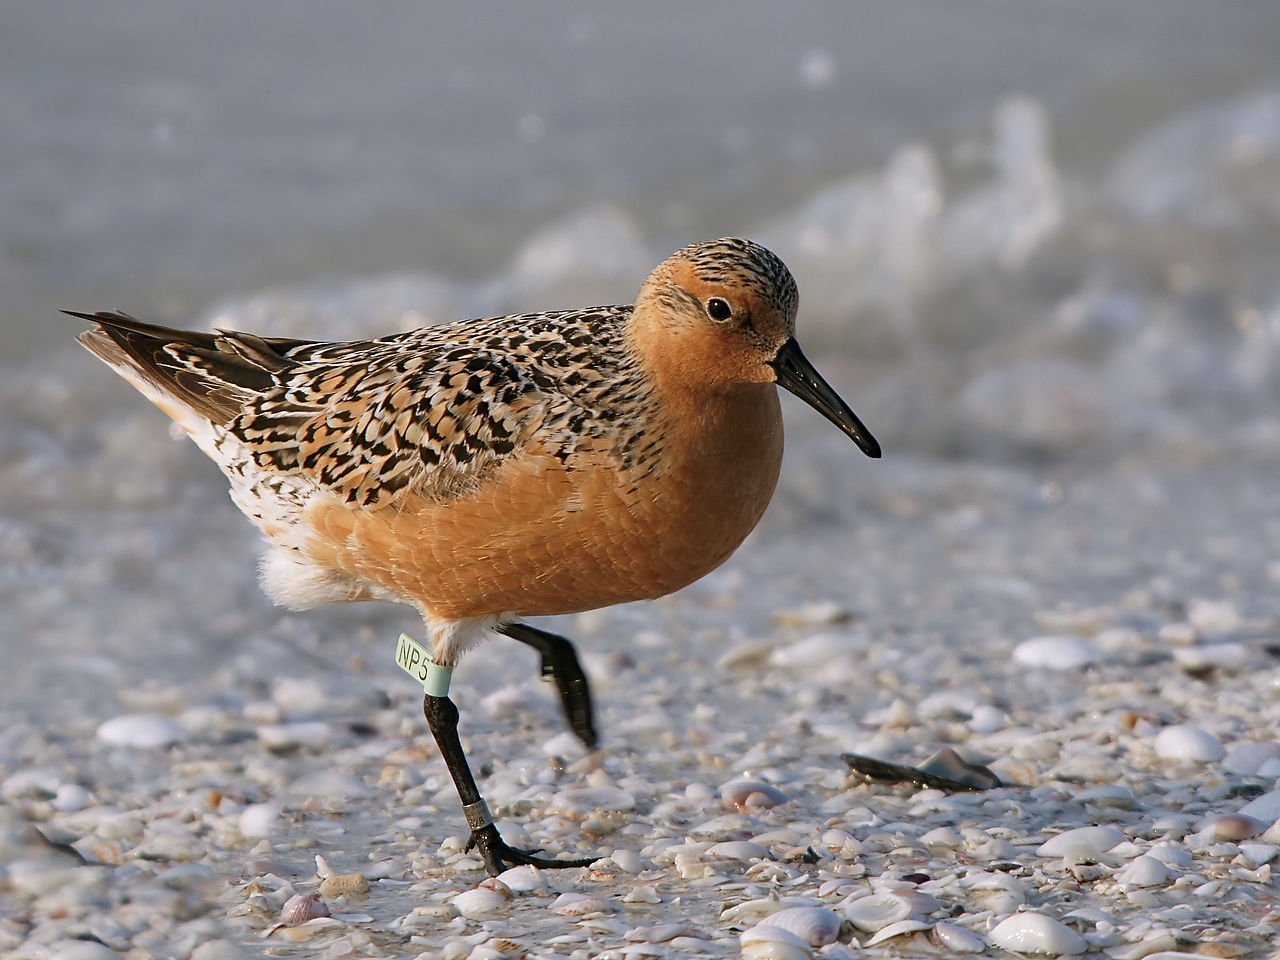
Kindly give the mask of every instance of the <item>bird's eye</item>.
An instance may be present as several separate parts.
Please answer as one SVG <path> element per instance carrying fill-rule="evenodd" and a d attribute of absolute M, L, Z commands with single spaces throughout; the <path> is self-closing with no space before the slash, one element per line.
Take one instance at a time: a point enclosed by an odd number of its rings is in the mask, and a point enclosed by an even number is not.
<path fill-rule="evenodd" d="M 709 317 L 716 321 L 724 321 L 730 318 L 732 314 L 732 309 L 729 303 L 722 298 L 714 297 L 708 300 L 706 304 L 706 310 Z"/>

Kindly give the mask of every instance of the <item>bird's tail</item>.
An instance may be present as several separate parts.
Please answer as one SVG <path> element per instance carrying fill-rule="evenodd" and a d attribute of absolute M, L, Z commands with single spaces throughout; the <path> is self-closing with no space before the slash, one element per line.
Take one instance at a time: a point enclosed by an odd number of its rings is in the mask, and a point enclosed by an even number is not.
<path fill-rule="evenodd" d="M 225 425 L 241 413 L 248 401 L 275 386 L 275 376 L 293 364 L 284 354 L 307 341 L 263 338 L 248 334 L 220 331 L 213 333 L 179 330 L 141 322 L 126 314 L 115 312 L 81 313 L 63 311 L 97 325 L 79 336 L 78 341 L 101 359 L 201 443 L 209 435 L 209 425 Z"/>

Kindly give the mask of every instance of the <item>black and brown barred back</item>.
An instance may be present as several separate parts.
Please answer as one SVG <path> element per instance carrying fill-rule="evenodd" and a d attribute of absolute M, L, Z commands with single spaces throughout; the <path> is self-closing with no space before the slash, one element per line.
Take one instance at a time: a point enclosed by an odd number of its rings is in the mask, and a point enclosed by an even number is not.
<path fill-rule="evenodd" d="M 583 442 L 607 440 L 624 466 L 632 465 L 640 449 L 641 433 L 633 416 L 644 408 L 648 388 L 622 338 L 630 307 L 602 307 L 570 312 L 532 314 L 434 326 L 376 340 L 300 346 L 284 354 L 289 367 L 276 377 L 274 387 L 247 401 L 243 412 L 227 425 L 227 432 L 252 450 L 254 464 L 262 470 L 307 474 L 354 505 L 373 506 L 409 486 L 426 496 L 449 499 L 482 482 L 492 466 L 526 446 L 536 435 L 541 449 L 567 464 Z"/>

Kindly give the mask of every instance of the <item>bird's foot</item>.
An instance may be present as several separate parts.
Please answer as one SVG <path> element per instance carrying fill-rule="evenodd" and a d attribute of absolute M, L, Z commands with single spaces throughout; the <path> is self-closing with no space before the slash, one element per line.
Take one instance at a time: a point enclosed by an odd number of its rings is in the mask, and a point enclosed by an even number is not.
<path fill-rule="evenodd" d="M 512 847 L 503 840 L 496 826 L 492 824 L 473 830 L 465 850 L 478 849 L 484 862 L 486 870 L 491 876 L 496 876 L 512 866 L 529 865 L 542 869 L 561 869 L 587 867 L 601 858 L 559 859 L 536 856 L 535 852 Z"/>

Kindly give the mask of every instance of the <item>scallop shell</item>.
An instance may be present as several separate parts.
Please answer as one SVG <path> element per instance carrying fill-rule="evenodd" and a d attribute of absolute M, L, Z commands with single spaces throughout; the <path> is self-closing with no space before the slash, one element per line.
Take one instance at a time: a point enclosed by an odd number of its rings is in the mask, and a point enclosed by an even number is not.
<path fill-rule="evenodd" d="M 907 919 L 912 914 L 912 903 L 906 898 L 892 893 L 866 895 L 844 905 L 845 916 L 855 927 L 865 932 L 874 933 L 893 923 Z"/>
<path fill-rule="evenodd" d="M 871 947 L 897 937 L 930 929 L 932 925 L 925 921 L 914 919 L 903 919 L 886 925 L 866 940 L 865 946 Z"/>
<path fill-rule="evenodd" d="M 326 877 L 321 883 L 319 889 L 321 895 L 327 898 L 342 897 L 358 897 L 366 895 L 370 888 L 368 881 L 361 873 L 351 874 L 332 874 Z"/>
<path fill-rule="evenodd" d="M 789 801 L 789 797 L 776 787 L 762 781 L 746 779 L 738 779 L 726 783 L 720 787 L 720 795 L 726 804 L 740 811 L 767 809 Z"/>
<path fill-rule="evenodd" d="M 289 898 L 281 908 L 280 923 L 286 926 L 296 926 L 320 917 L 328 917 L 330 912 L 327 906 L 318 894 L 312 893 L 303 894 L 299 893 Z"/>
<path fill-rule="evenodd" d="M 757 927 L 769 926 L 784 929 L 794 934 L 810 946 L 819 947 L 835 941 L 838 937 L 842 924 L 842 918 L 832 910 L 819 907 L 789 907 L 770 914 L 758 923 Z"/>
<path fill-rule="evenodd" d="M 811 947 L 797 935 L 783 928 L 760 924 L 745 931 L 739 936 L 742 960 L 812 960 L 815 955 Z"/>

